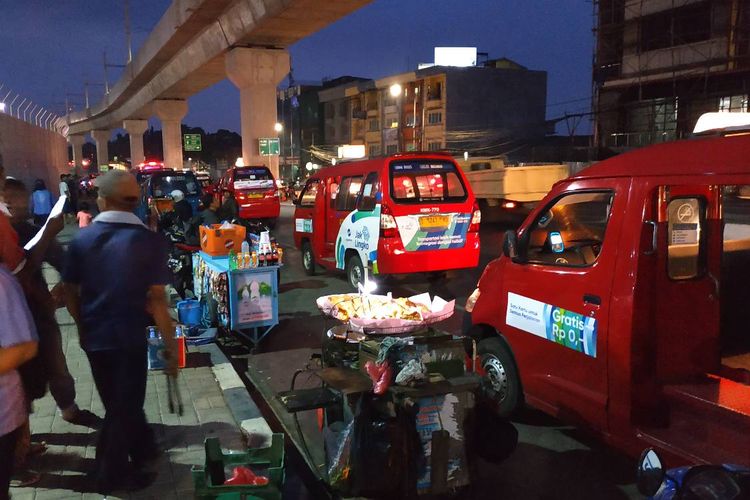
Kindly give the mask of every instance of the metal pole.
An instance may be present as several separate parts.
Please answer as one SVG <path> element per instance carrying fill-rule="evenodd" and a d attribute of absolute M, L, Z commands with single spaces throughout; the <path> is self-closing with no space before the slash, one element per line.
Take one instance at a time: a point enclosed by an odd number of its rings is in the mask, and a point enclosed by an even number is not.
<path fill-rule="evenodd" d="M 23 114 L 23 119 L 25 122 L 26 118 L 26 112 L 31 105 L 32 103 L 32 101 L 29 101 L 25 108 L 24 107 Z"/>
<path fill-rule="evenodd" d="M 48 112 L 43 108 L 40 108 L 40 109 L 35 116 L 34 121 L 35 121 L 35 125 L 40 126 L 41 126 L 40 121 L 40 113 L 42 117 Z"/>
<path fill-rule="evenodd" d="M 105 95 L 109 94 L 108 72 L 107 67 L 106 55 L 106 51 L 104 51 L 103 54 L 104 79 Z"/>
<path fill-rule="evenodd" d="M 88 86 L 88 82 L 85 82 L 84 87 L 85 107 L 87 109 L 89 109 L 89 97 Z"/>
<path fill-rule="evenodd" d="M 13 105 L 18 98 L 19 97 L 16 93 L 16 95 L 8 107 L 9 107 L 9 113 L 12 117 L 12 111 Z"/>
<path fill-rule="evenodd" d="M 413 141 L 412 139 L 413 145 L 413 150 L 415 151 L 417 150 L 416 145 L 416 132 L 417 128 L 416 115 L 417 99 L 419 92 L 419 87 L 417 81 L 414 88 L 413 109 L 413 113 L 412 118 L 413 122 L 412 129 Z"/>
<path fill-rule="evenodd" d="M 132 49 L 131 30 L 129 8 L 129 0 L 124 0 L 124 20 L 126 40 L 127 50 L 127 62 L 128 64 L 132 62 Z"/>

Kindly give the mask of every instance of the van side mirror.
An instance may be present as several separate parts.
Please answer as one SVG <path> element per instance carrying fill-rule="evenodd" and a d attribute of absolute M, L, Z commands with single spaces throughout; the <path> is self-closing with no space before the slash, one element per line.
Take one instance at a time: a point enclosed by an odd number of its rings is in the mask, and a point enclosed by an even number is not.
<path fill-rule="evenodd" d="M 514 262 L 519 263 L 525 262 L 525 256 L 520 247 L 516 231 L 512 230 L 507 230 L 504 235 L 503 250 L 503 254 Z"/>
<path fill-rule="evenodd" d="M 653 448 L 648 448 L 642 453 L 638 462 L 636 474 L 636 481 L 639 492 L 649 497 L 653 496 L 659 489 L 664 479 L 666 473 L 661 459 Z"/>

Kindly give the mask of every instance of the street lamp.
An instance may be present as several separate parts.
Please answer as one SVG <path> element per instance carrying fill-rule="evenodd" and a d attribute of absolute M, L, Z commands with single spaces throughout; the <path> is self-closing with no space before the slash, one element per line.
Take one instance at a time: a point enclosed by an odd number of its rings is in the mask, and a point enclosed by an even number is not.
<path fill-rule="evenodd" d="M 4 113 L 6 109 L 6 103 L 4 102 L 0 102 L 0 113 Z"/>
<path fill-rule="evenodd" d="M 311 162 L 307 162 L 306 165 L 306 170 L 311 171 L 313 170 L 313 163 Z"/>
<path fill-rule="evenodd" d="M 275 132 L 279 133 L 283 131 L 283 126 L 281 123 L 277 122 L 274 124 L 274 128 Z"/>
<path fill-rule="evenodd" d="M 402 87 L 399 83 L 395 83 L 390 86 L 389 91 L 391 96 L 393 97 L 397 97 L 401 95 L 402 91 Z"/>

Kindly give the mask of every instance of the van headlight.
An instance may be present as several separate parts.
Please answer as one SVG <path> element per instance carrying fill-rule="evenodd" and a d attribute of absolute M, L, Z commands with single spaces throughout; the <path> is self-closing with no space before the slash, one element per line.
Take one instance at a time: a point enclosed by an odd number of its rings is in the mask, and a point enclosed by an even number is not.
<path fill-rule="evenodd" d="M 480 296 L 480 289 L 477 287 L 468 298 L 466 303 L 465 310 L 470 313 L 472 312 L 474 308 L 476 303 Z"/>

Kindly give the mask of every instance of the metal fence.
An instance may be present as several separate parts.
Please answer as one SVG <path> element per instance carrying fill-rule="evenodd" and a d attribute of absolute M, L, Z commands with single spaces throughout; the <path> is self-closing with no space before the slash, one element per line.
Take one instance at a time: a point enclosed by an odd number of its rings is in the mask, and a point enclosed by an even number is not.
<path fill-rule="evenodd" d="M 8 88 L 4 84 L 0 83 L 0 113 L 9 115 L 33 125 L 53 131 L 60 134 L 65 135 L 68 127 L 65 119 L 53 112 Z"/>

